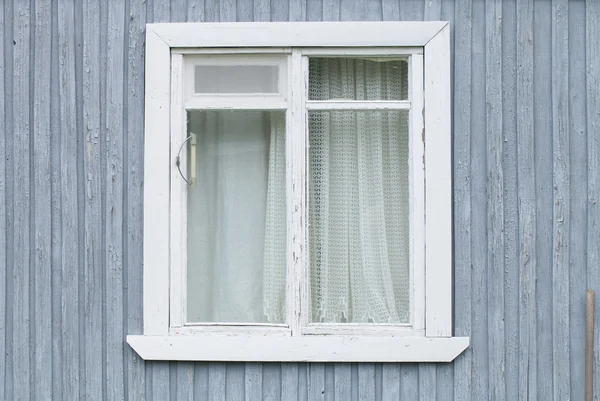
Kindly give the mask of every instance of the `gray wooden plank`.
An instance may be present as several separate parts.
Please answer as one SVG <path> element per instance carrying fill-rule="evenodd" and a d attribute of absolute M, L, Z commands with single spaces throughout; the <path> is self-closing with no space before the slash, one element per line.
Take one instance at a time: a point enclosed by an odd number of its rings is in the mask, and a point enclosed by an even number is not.
<path fill-rule="evenodd" d="M 534 101 L 535 159 L 536 208 L 537 270 L 536 304 L 537 308 L 537 373 L 538 399 L 553 399 L 552 350 L 552 270 L 553 266 L 552 253 L 553 246 L 552 239 L 553 196 L 552 153 L 552 107 L 550 101 Z M 536 1 L 534 5 L 534 59 L 533 63 L 535 82 L 551 82 L 552 76 L 551 39 L 552 35 L 551 18 L 551 2 L 541 1 Z M 534 99 L 552 99 L 551 85 L 534 85 Z"/>
<path fill-rule="evenodd" d="M 424 20 L 439 20 L 441 16 L 442 0 L 431 0 L 429 1 L 425 1 L 421 4 L 423 4 L 423 10 Z"/>
<path fill-rule="evenodd" d="M 289 8 L 289 21 L 306 21 L 307 15 L 307 3 L 306 5 L 307 0 L 288 0 Z"/>
<path fill-rule="evenodd" d="M 103 344 L 102 332 L 103 328 L 102 313 L 103 290 L 102 281 L 103 261 L 102 250 L 102 178 L 100 118 L 101 97 L 100 86 L 100 42 L 101 34 L 98 2 L 86 0 L 83 4 L 83 34 L 84 38 L 83 55 L 83 132 L 86 150 L 84 154 L 85 198 L 84 204 L 85 212 L 84 244 L 85 306 L 85 357 L 86 399 L 102 399 L 103 391 L 103 381 L 102 372 L 103 356 L 102 352 Z"/>
<path fill-rule="evenodd" d="M 344 363 L 334 363 L 334 400 L 351 400 L 351 365 Z"/>
<path fill-rule="evenodd" d="M 203 22 L 205 18 L 204 11 L 204 0 L 188 0 L 187 20 L 191 22 Z"/>
<path fill-rule="evenodd" d="M 584 399 L 584 388 L 582 379 L 585 375 L 585 366 L 583 362 L 585 358 L 585 306 L 587 278 L 586 248 L 587 230 L 587 164 L 586 101 L 585 97 L 586 87 L 585 58 L 585 23 L 585 2 L 570 2 L 569 7 L 568 38 L 569 78 L 569 101 L 570 173 L 571 215 L 569 237 L 570 258 L 569 263 L 569 308 L 570 312 L 569 325 L 570 390 L 570 400 Z"/>
<path fill-rule="evenodd" d="M 62 312 L 63 397 L 67 399 L 79 399 L 79 387 L 80 383 L 79 370 L 80 347 L 79 328 L 79 311 L 78 307 L 79 291 L 78 212 L 77 163 L 77 148 L 78 138 L 76 116 L 75 46 L 75 35 L 74 28 L 75 20 L 73 4 L 60 3 L 58 7 L 58 17 L 59 21 L 58 34 L 59 39 L 60 87 L 60 129 L 61 199 L 62 217 L 61 221 L 62 255 Z"/>
<path fill-rule="evenodd" d="M 263 386 L 262 390 L 263 394 L 263 399 L 266 401 L 278 401 L 282 399 L 282 368 L 281 364 L 277 363 L 263 363 L 262 378 L 262 382 Z"/>
<path fill-rule="evenodd" d="M 52 212 L 51 225 L 52 246 L 51 250 L 52 268 L 51 284 L 52 306 L 52 376 L 53 387 L 52 392 L 54 399 L 63 399 L 63 378 L 62 319 L 62 233 L 61 225 L 62 217 L 61 192 L 61 166 L 60 162 L 61 144 L 60 101 L 51 101 L 50 139 L 51 201 Z M 51 98 L 60 100 L 60 73 L 58 27 L 58 2 L 52 2 L 52 47 L 51 52 L 52 56 L 51 69 Z"/>
<path fill-rule="evenodd" d="M 226 401 L 226 363 L 215 363 L 213 364 L 209 364 L 208 375 L 208 401 Z"/>
<path fill-rule="evenodd" d="M 324 395 L 325 401 L 335 401 L 335 377 L 334 364 L 330 363 L 325 364 L 325 382 L 324 389 L 325 391 Z"/>
<path fill-rule="evenodd" d="M 365 20 L 375 21 L 379 21 L 383 20 L 383 15 L 382 4 L 381 0 L 369 0 L 364 2 L 366 7 L 365 16 L 366 14 Z"/>
<path fill-rule="evenodd" d="M 296 401 L 300 400 L 299 395 L 299 364 L 295 363 L 281 363 L 281 401 Z M 302 369 L 304 369 L 304 365 L 302 365 Z M 247 401 L 249 400 L 247 397 Z"/>
<path fill-rule="evenodd" d="M 455 334 L 459 336 L 471 336 L 471 265 L 471 185 L 470 181 L 471 127 L 471 29 L 472 7 L 471 0 L 457 0 L 455 7 L 455 17 L 454 89 L 453 94 L 455 103 L 453 118 L 454 127 L 453 148 L 453 158 L 454 240 L 454 322 Z M 471 366 L 472 352 L 470 347 L 454 361 L 454 399 L 470 401 L 472 377 Z"/>
<path fill-rule="evenodd" d="M 568 0 L 552 0 L 552 133 L 553 155 L 553 223 L 552 306 L 553 310 L 552 321 L 553 391 L 555 400 L 567 400 L 570 396 L 569 324 L 570 320 L 569 299 L 569 283 L 570 251 L 569 244 L 570 222 L 570 167 L 569 104 L 568 12 Z"/>
<path fill-rule="evenodd" d="M 221 22 L 232 22 L 236 21 L 236 0 L 219 0 L 219 13 Z"/>
<path fill-rule="evenodd" d="M 519 351 L 518 347 L 519 299 L 519 249 L 518 222 L 519 218 L 518 203 L 516 111 L 517 97 L 517 80 L 516 76 L 517 66 L 517 32 L 516 13 L 517 5 L 513 2 L 503 2 L 502 19 L 502 116 L 504 195 L 504 314 L 505 336 L 504 342 L 505 352 L 505 374 L 504 383 L 506 399 L 517 400 L 519 395 L 518 390 L 519 377 L 518 366 Z"/>
<path fill-rule="evenodd" d="M 181 401 L 192 401 L 194 396 L 194 367 L 193 363 L 181 362 L 176 362 L 176 392 L 176 400 Z M 170 395 L 173 397 L 173 394 Z M 237 400 L 238 398 L 234 398 Z"/>
<path fill-rule="evenodd" d="M 400 369 L 400 400 L 405 401 L 413 400 L 417 400 L 419 396 L 419 373 L 418 364 L 410 364 L 402 363 Z"/>
<path fill-rule="evenodd" d="M 245 400 L 248 401 L 262 399 L 263 395 L 262 390 L 262 382 L 263 374 L 262 363 L 246 363 L 244 375 L 244 382 Z"/>
<path fill-rule="evenodd" d="M 586 4 L 586 17 L 585 21 L 586 37 L 586 99 L 587 105 L 586 114 L 587 118 L 588 186 L 588 217 L 587 240 L 587 286 L 600 295 L 600 211 L 598 201 L 600 197 L 600 138 L 597 134 L 600 130 L 600 86 L 600 65 L 598 61 L 600 57 L 600 3 L 592 0 L 588 0 Z M 594 363 L 597 367 L 600 362 L 600 336 L 596 336 L 594 343 Z M 600 394 L 600 373 L 597 369 L 594 373 L 594 394 Z M 600 333 L 600 319 L 595 319 L 594 328 L 596 333 Z"/>
<path fill-rule="evenodd" d="M 439 401 L 450 400 L 454 399 L 453 379 L 454 373 L 454 367 L 452 363 L 441 363 L 436 366 L 436 399 Z"/>
<path fill-rule="evenodd" d="M 436 368 L 435 364 L 429 363 L 420 363 L 418 368 L 419 372 L 418 382 L 419 390 L 418 400 L 421 401 L 436 400 L 437 380 L 437 375 Z"/>
<path fill-rule="evenodd" d="M 143 248 L 142 244 L 143 232 L 143 215 L 141 206 L 143 202 L 143 162 L 144 140 L 143 122 L 144 98 L 144 41 L 146 17 L 146 2 L 142 0 L 130 0 L 129 6 L 128 33 L 127 80 L 127 130 L 125 150 L 126 172 L 126 232 L 124 250 L 126 254 L 127 264 L 126 279 L 127 283 L 124 304 L 126 319 L 125 334 L 141 334 L 143 330 L 143 312 L 142 297 L 143 275 Z M 132 400 L 145 400 L 145 363 L 129 346 L 125 345 L 126 368 L 128 372 L 128 380 L 127 397 Z"/>
<path fill-rule="evenodd" d="M 371 363 L 359 363 L 358 366 L 358 395 L 360 400 L 369 401 L 375 401 L 375 364 Z"/>
<path fill-rule="evenodd" d="M 253 16 L 252 21 L 257 22 L 267 22 L 271 20 L 271 5 L 269 0 L 253 0 Z"/>
<path fill-rule="evenodd" d="M 14 399 L 26 400 L 30 398 L 30 363 L 31 341 L 29 322 L 32 317 L 30 313 L 30 206 L 31 199 L 29 154 L 30 140 L 29 112 L 30 100 L 29 76 L 30 72 L 30 9 L 28 3 L 15 2 L 14 6 L 13 45 L 13 91 L 12 95 L 13 115 L 13 197 L 13 240 L 12 244 L 14 265 L 12 274 L 13 298 L 12 311 L 13 315 L 12 358 L 12 377 L 14 393 Z"/>
<path fill-rule="evenodd" d="M 243 401 L 245 396 L 244 387 L 244 380 L 245 376 L 244 372 L 245 368 L 243 363 L 227 363 L 226 378 L 227 400 L 230 401 Z"/>
<path fill-rule="evenodd" d="M 219 7 L 219 0 L 206 0 L 205 3 L 205 21 L 210 22 L 216 22 L 220 20 Z"/>
<path fill-rule="evenodd" d="M 489 364 L 489 400 L 505 400 L 504 374 L 505 368 L 504 342 L 505 338 L 504 315 L 504 188 L 502 110 L 502 4 L 501 0 L 489 0 L 485 18 L 486 34 L 486 121 L 487 183 L 487 229 L 488 233 L 487 252 L 487 276 L 488 290 L 487 295 Z"/>
<path fill-rule="evenodd" d="M 518 364 L 519 380 L 518 391 L 520 400 L 537 399 L 537 365 L 536 360 L 537 346 L 536 277 L 537 264 L 536 233 L 536 206 L 535 157 L 534 118 L 533 64 L 534 60 L 533 43 L 534 3 L 530 0 L 517 9 L 517 163 L 519 167 L 517 173 L 519 205 L 519 322 L 518 326 L 519 338 L 519 359 Z"/>
<path fill-rule="evenodd" d="M 360 0 L 340 0 L 340 20 L 345 21 L 361 21 L 366 19 L 366 3 Z"/>
<path fill-rule="evenodd" d="M 209 363 L 199 362 L 194 364 L 194 400 L 204 400 L 208 399 L 208 375 Z"/>
<path fill-rule="evenodd" d="M 290 17 L 289 10 L 289 5 L 288 1 L 271 1 L 271 21 L 288 21 Z"/>
<path fill-rule="evenodd" d="M 236 20 L 245 22 L 254 20 L 254 0 L 237 0 Z"/>
<path fill-rule="evenodd" d="M 9 304 L 7 283 L 8 279 L 8 266 L 7 259 L 8 251 L 7 234 L 9 227 L 6 210 L 9 197 L 7 188 L 8 184 L 7 163 L 8 155 L 6 139 L 7 135 L 0 135 L 0 222 L 1 226 L 0 233 L 0 252 L 2 252 L 0 259 L 0 300 L 4 303 L 0 310 L 0 397 L 5 400 L 6 399 L 5 384 L 7 373 L 6 359 L 8 350 L 6 346 L 7 330 L 7 309 Z M 8 129 L 5 112 L 7 93 L 5 89 L 6 70 L 5 65 L 7 58 L 5 51 L 5 31 L 8 25 L 6 20 L 4 7 L 0 5 L 0 27 L 0 131 L 8 134 Z"/>
<path fill-rule="evenodd" d="M 324 400 L 325 372 L 325 365 L 322 363 L 312 363 L 308 365 L 308 399 L 311 401 Z"/>
<path fill-rule="evenodd" d="M 323 21 L 323 0 L 306 0 L 306 15 L 307 21 Z"/>
<path fill-rule="evenodd" d="M 400 11 L 399 2 L 396 0 L 381 0 L 382 14 L 382 20 L 387 21 L 396 21 L 400 19 Z"/>
<path fill-rule="evenodd" d="M 299 401 L 309 401 L 309 375 L 310 363 L 303 363 L 298 365 L 298 382 L 297 389 L 298 397 L 297 397 Z"/>
<path fill-rule="evenodd" d="M 125 26 L 124 28 L 125 10 L 123 3 L 108 3 L 107 61 L 106 106 L 106 143 L 105 160 L 106 166 L 105 187 L 105 249 L 105 299 L 106 317 L 104 322 L 106 333 L 106 362 L 107 366 L 106 385 L 106 395 L 109 400 L 113 399 L 118 400 L 124 398 L 124 344 L 123 277 L 123 225 L 124 213 L 123 209 L 124 129 L 124 100 L 123 85 L 124 73 L 123 63 L 125 51 L 124 46 Z"/>
<path fill-rule="evenodd" d="M 323 17 L 323 21 L 339 21 L 341 14 L 341 0 L 322 0 L 323 4 L 323 11 L 322 13 Z"/>
<path fill-rule="evenodd" d="M 489 358 L 488 335 L 488 285 L 487 280 L 488 262 L 487 197 L 487 165 L 485 91 L 486 42 L 485 17 L 485 4 L 481 2 L 473 2 L 472 11 L 472 50 L 471 67 L 472 71 L 471 88 L 472 92 L 471 115 L 471 161 L 470 168 L 472 214 L 471 219 L 471 238 L 472 294 L 471 298 L 472 308 L 471 338 L 472 366 L 471 399 L 476 400 L 485 400 L 489 398 Z"/>
<path fill-rule="evenodd" d="M 400 368 L 401 364 L 383 364 L 382 373 L 382 381 L 383 385 L 382 388 L 381 401 L 398 401 L 400 398 Z"/>
<path fill-rule="evenodd" d="M 40 1 L 35 4 L 34 48 L 33 135 L 33 168 L 34 186 L 32 192 L 34 203 L 34 231 L 35 256 L 33 263 L 35 290 L 34 320 L 35 332 L 35 360 L 33 392 L 38 399 L 52 399 L 52 343 L 51 320 L 51 207 L 48 201 L 51 197 L 50 176 L 50 108 L 51 98 L 50 89 L 51 79 L 49 66 L 51 62 L 51 1 Z"/>
<path fill-rule="evenodd" d="M 187 22 L 187 15 L 188 7 L 187 0 L 171 0 L 170 5 L 170 22 Z"/>

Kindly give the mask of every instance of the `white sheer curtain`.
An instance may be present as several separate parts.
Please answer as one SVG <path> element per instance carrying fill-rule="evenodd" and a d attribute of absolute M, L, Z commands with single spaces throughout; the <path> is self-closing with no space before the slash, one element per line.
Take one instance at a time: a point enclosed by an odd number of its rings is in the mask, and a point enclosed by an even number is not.
<path fill-rule="evenodd" d="M 189 113 L 189 130 L 197 135 L 196 182 L 188 190 L 188 322 L 283 322 L 282 316 L 276 313 L 265 316 L 273 302 L 283 302 L 285 275 L 285 126 L 283 112 L 239 111 L 204 111 Z M 263 280 L 267 285 L 263 293 Z"/>
<path fill-rule="evenodd" d="M 334 111 L 311 113 L 309 117 L 310 145 L 310 209 L 311 301 L 310 320 L 314 322 L 395 323 L 408 321 L 410 300 L 409 292 L 408 149 L 408 113 L 401 111 Z M 361 100 L 402 99 L 406 91 L 404 62 L 389 63 L 363 60 L 321 59 L 311 64 L 311 99 L 352 99 Z"/>
<path fill-rule="evenodd" d="M 322 111 L 309 114 L 310 278 L 310 320 L 314 322 L 387 323 L 408 322 L 409 314 L 408 127 L 408 114 L 403 111 Z M 188 190 L 188 322 L 285 322 L 286 215 L 285 164 L 285 121 L 283 112 L 237 111 L 205 111 L 189 113 L 189 131 L 197 134 L 197 182 Z M 344 59 L 312 59 L 310 65 L 310 98 L 319 100 L 334 99 L 381 100 L 406 98 L 406 63 L 402 61 L 385 62 Z"/>

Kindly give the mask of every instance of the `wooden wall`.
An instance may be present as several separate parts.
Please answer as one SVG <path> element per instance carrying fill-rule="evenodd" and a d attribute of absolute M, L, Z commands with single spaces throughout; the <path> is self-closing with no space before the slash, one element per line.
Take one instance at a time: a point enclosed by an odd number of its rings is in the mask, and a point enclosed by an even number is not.
<path fill-rule="evenodd" d="M 600 289 L 600 1 L 590 0 L 495 0 L 164 0 L 96 1 L 5 0 L 0 6 L 0 267 L 0 397 L 5 400 L 405 400 L 583 400 L 585 303 L 585 288 Z M 453 51 L 453 87 L 455 315 L 455 334 L 471 337 L 472 346 L 452 364 L 367 364 L 145 363 L 125 344 L 125 334 L 142 333 L 142 271 L 144 28 L 146 22 L 187 21 L 451 20 Z M 596 394 L 600 397 L 600 369 L 596 369 Z M 600 363 L 600 343 L 596 340 L 595 364 Z"/>

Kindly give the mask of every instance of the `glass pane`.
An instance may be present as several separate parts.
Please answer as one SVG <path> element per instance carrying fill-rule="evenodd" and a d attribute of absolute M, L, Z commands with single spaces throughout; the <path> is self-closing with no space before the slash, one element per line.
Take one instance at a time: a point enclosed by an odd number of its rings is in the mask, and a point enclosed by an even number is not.
<path fill-rule="evenodd" d="M 409 323 L 410 299 L 409 266 L 409 172 L 408 111 L 320 111 L 309 113 L 310 167 L 309 180 L 310 198 L 309 202 L 310 290 L 311 302 L 310 321 L 320 323 Z"/>
<path fill-rule="evenodd" d="M 278 93 L 278 85 L 279 75 L 277 66 L 251 65 L 220 66 L 212 65 L 197 65 L 195 68 L 195 92 L 204 94 L 209 93 Z"/>
<path fill-rule="evenodd" d="M 408 99 L 408 64 L 406 60 L 343 58 L 309 58 L 309 100 L 332 100 L 336 99 L 351 100 L 403 100 Z"/>
<path fill-rule="evenodd" d="M 188 189 L 188 292 L 187 321 L 192 322 L 228 322 L 281 323 L 285 321 L 285 241 L 286 235 L 285 212 L 285 115 L 282 111 L 193 111 L 188 113 L 188 128 L 195 136 L 188 143 L 189 176 L 193 183 Z"/>

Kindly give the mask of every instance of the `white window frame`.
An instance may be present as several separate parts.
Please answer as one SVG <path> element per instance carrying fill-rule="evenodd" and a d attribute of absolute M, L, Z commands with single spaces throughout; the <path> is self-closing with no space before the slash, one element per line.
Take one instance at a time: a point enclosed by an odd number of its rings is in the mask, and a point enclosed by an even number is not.
<path fill-rule="evenodd" d="M 142 358 L 151 360 L 369 362 L 450 362 L 469 345 L 469 337 L 452 337 L 452 236 L 451 213 L 450 38 L 448 22 L 304 22 L 300 23 L 180 23 L 150 24 L 146 25 L 145 163 L 144 198 L 143 335 L 127 335 L 127 341 Z M 184 185 L 172 163 L 186 131 L 184 108 L 224 108 L 215 97 L 207 103 L 198 98 L 184 104 L 183 54 L 225 54 L 230 53 L 247 54 L 291 53 L 287 67 L 288 89 L 286 108 L 287 208 L 288 212 L 287 269 L 287 323 L 281 325 L 259 324 L 183 324 L 185 269 L 173 266 L 185 266 L 186 252 L 182 252 L 186 229 Z M 332 109 L 410 109 L 412 167 L 411 183 L 425 183 L 411 188 L 411 194 L 425 202 L 412 202 L 411 219 L 421 216 L 424 224 L 412 224 L 411 261 L 413 287 L 411 325 L 308 325 L 300 311 L 308 309 L 308 275 L 306 240 L 306 153 L 306 114 L 308 109 Z M 409 101 L 377 102 L 307 101 L 305 97 L 307 74 L 307 55 L 343 56 L 347 55 L 410 56 L 409 85 L 423 86 L 423 91 L 412 91 Z M 265 98 L 265 109 L 282 109 L 282 100 Z"/>

